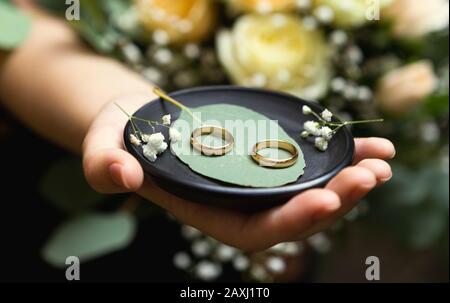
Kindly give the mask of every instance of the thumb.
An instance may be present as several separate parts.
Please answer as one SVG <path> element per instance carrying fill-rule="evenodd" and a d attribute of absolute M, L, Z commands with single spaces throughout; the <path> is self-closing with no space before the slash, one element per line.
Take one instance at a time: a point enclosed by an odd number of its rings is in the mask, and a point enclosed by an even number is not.
<path fill-rule="evenodd" d="M 107 105 L 97 117 L 87 134 L 83 144 L 83 163 L 84 173 L 88 183 L 96 190 L 102 193 L 116 193 L 136 191 L 141 187 L 144 179 L 144 174 L 141 166 L 137 160 L 130 154 L 123 149 L 123 130 L 128 118 L 111 103 Z M 148 101 L 148 95 L 144 98 L 130 98 L 118 100 L 126 108 L 128 112 L 132 113 L 144 103 Z"/>

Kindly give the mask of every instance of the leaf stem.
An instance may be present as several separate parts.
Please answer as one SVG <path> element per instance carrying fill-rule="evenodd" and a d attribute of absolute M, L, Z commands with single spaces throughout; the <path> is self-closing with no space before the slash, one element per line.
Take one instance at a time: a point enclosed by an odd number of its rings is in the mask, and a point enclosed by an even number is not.
<path fill-rule="evenodd" d="M 194 116 L 194 115 L 191 110 L 187 107 L 169 96 L 159 88 L 158 87 L 154 87 L 156 88 L 153 88 L 153 92 L 161 98 L 171 103 L 181 109 L 186 111 L 192 118 L 201 124 L 202 124 L 201 120 Z"/>

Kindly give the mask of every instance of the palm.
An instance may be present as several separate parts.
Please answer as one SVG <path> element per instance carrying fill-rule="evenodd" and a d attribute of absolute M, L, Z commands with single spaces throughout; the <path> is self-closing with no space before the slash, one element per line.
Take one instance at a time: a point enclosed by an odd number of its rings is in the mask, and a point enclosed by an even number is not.
<path fill-rule="evenodd" d="M 179 198 L 163 190 L 150 181 L 145 179 L 138 161 L 123 149 L 122 131 L 127 118 L 112 105 L 107 105 L 93 124 L 84 143 L 84 166 L 87 179 L 92 186 L 99 191 L 108 193 L 134 191 L 165 209 L 181 221 L 197 228 L 207 234 L 227 244 L 251 251 L 264 249 L 280 242 L 295 241 L 327 228 L 336 220 L 352 209 L 360 199 L 376 186 L 389 180 L 392 174 L 390 167 L 384 160 L 392 158 L 395 152 L 393 145 L 386 139 L 377 138 L 355 139 L 356 149 L 354 166 L 344 169 L 322 189 L 314 189 L 303 192 L 281 206 L 253 214 L 249 214 L 202 205 Z M 117 101 L 126 105 L 128 111 L 132 112 L 148 100 L 148 96 L 135 95 Z"/>

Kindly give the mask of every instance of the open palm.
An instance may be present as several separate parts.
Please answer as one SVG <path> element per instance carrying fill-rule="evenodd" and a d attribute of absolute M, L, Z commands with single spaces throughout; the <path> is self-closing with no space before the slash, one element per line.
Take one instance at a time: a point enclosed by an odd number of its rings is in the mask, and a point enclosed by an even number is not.
<path fill-rule="evenodd" d="M 389 180 L 392 175 L 391 168 L 385 160 L 393 158 L 395 154 L 394 145 L 384 138 L 359 138 L 355 140 L 356 152 L 353 166 L 343 170 L 322 189 L 311 189 L 296 196 L 283 205 L 253 214 L 249 214 L 199 204 L 179 198 L 163 190 L 145 178 L 141 167 L 136 159 L 123 149 L 123 131 L 127 118 L 111 103 L 105 106 L 92 125 L 86 137 L 83 148 L 84 171 L 88 181 L 94 189 L 103 193 L 136 192 L 167 210 L 178 219 L 225 243 L 247 251 L 256 251 L 265 249 L 281 242 L 296 241 L 327 228 L 353 208 L 373 188 Z M 117 100 L 130 114 L 153 97 L 146 95 L 129 95 Z"/>

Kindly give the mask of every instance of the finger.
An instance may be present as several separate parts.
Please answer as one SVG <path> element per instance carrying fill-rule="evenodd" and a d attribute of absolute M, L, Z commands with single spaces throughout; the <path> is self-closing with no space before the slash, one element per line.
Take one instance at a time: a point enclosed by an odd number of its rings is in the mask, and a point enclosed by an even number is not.
<path fill-rule="evenodd" d="M 369 170 L 363 167 L 351 167 L 345 169 L 329 182 L 326 188 L 336 193 L 340 197 L 341 207 L 327 218 L 317 223 L 300 235 L 297 239 L 303 239 L 308 237 L 311 235 L 329 228 L 335 221 L 350 211 L 357 203 L 361 199 L 372 189 L 376 186 L 377 183 L 375 175 Z"/>
<path fill-rule="evenodd" d="M 355 166 L 343 170 L 327 184 L 326 188 L 336 193 L 340 198 L 342 202 L 342 206 L 339 212 L 346 212 L 353 208 L 353 206 L 371 190 L 375 187 L 377 182 L 374 173 L 366 168 Z"/>
<path fill-rule="evenodd" d="M 136 159 L 123 149 L 123 130 L 128 118 L 117 108 L 112 103 L 105 108 L 96 119 L 89 131 L 83 144 L 83 164 L 85 176 L 89 184 L 96 190 L 103 193 L 117 193 L 122 192 L 135 191 L 141 187 L 143 182 L 144 176 L 142 168 Z M 140 106 L 148 100 L 148 96 L 138 95 L 134 96 L 129 96 L 125 99 L 117 99 L 128 112 L 133 113 Z"/>
<path fill-rule="evenodd" d="M 139 193 L 169 211 L 178 219 L 186 224 L 193 226 L 207 234 L 229 245 L 234 246 L 246 251 L 259 251 L 270 247 L 278 243 L 292 239 L 316 222 L 336 211 L 340 205 L 339 198 L 334 192 L 323 189 L 316 189 L 300 194 L 284 205 L 251 215 L 236 211 L 206 206 L 184 200 L 166 192 L 147 180 Z"/>
<path fill-rule="evenodd" d="M 319 222 L 335 213 L 340 208 L 341 204 L 340 200 L 337 194 L 332 191 L 325 189 L 313 189 L 298 195 L 282 206 L 260 213 L 248 218 L 242 228 L 244 237 L 244 239 L 251 239 L 253 243 L 243 243 L 249 251 L 260 250 L 265 249 L 281 242 L 291 241 Z M 253 241 L 255 239 L 260 241 Z"/>
<path fill-rule="evenodd" d="M 377 184 L 380 185 L 385 183 L 389 181 L 392 177 L 393 176 L 391 167 L 388 163 L 382 160 L 378 159 L 365 159 L 358 163 L 357 166 L 366 168 L 367 169 L 371 171 L 375 176 L 377 180 Z"/>
<path fill-rule="evenodd" d="M 388 140 L 383 138 L 378 138 L 373 137 L 369 138 L 359 138 L 355 139 L 355 153 L 354 164 L 358 163 L 362 160 L 370 158 L 377 158 L 386 160 L 391 159 L 395 156 L 396 153 L 395 148 L 392 142 Z"/>

